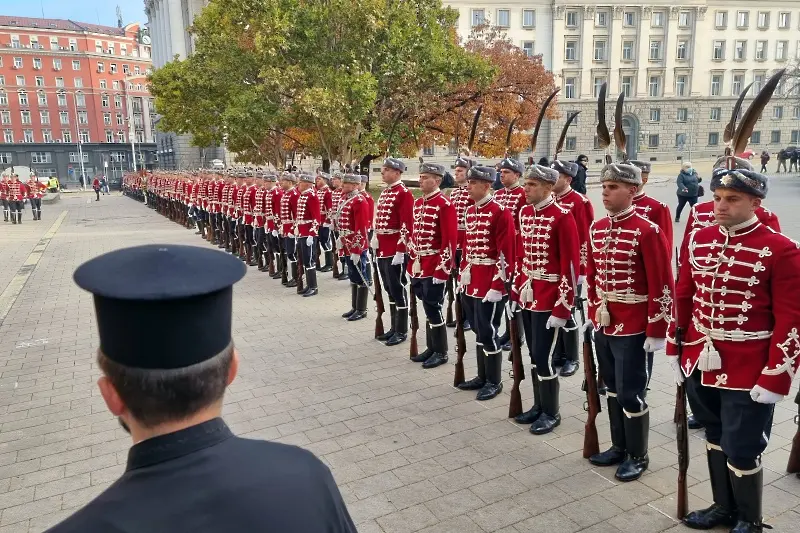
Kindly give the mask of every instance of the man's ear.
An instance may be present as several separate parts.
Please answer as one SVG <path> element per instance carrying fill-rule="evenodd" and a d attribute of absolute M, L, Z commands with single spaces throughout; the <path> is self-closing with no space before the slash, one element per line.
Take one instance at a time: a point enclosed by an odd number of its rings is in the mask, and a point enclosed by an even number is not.
<path fill-rule="evenodd" d="M 754 209 L 759 209 L 757 208 L 761 207 L 762 201 L 762 199 L 757 197 L 754 197 L 753 205 Z"/>
<path fill-rule="evenodd" d="M 239 359 L 238 352 L 234 347 L 232 354 L 232 358 L 227 380 L 228 387 L 235 379 L 238 373 Z"/>
<path fill-rule="evenodd" d="M 109 378 L 105 376 L 101 376 L 97 382 L 99 388 L 102 396 L 109 410 L 113 415 L 118 417 L 126 412 L 127 409 L 117 391 L 111 382 Z"/>

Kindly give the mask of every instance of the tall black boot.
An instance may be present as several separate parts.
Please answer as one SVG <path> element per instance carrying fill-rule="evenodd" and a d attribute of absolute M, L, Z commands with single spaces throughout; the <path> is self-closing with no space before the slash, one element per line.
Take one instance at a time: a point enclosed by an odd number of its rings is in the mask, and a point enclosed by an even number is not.
<path fill-rule="evenodd" d="M 431 333 L 431 328 L 430 324 L 426 319 L 426 326 L 425 324 L 426 334 L 426 347 L 424 351 L 420 352 L 415 356 L 411 358 L 411 362 L 424 363 L 433 353 L 433 343 Z"/>
<path fill-rule="evenodd" d="M 198 219 L 196 222 L 198 230 L 195 234 L 203 236 L 204 234 L 204 224 L 202 220 Z"/>
<path fill-rule="evenodd" d="M 542 413 L 542 409 L 540 387 L 540 381 L 534 377 L 536 370 L 536 368 L 532 366 L 530 371 L 531 373 L 531 379 L 533 391 L 534 404 L 531 409 L 515 417 L 515 422 L 522 424 L 532 424 L 539 418 Z"/>
<path fill-rule="evenodd" d="M 302 293 L 303 297 L 310 297 L 314 296 L 318 294 L 317 277 L 317 272 L 315 268 L 309 268 L 305 270 L 306 274 L 306 281 L 307 289 Z"/>
<path fill-rule="evenodd" d="M 18 224 L 22 224 L 23 218 L 23 213 L 22 211 L 18 211 L 17 214 L 17 218 Z"/>
<path fill-rule="evenodd" d="M 392 346 L 397 345 L 403 342 L 407 339 L 409 314 L 407 308 L 398 308 L 396 311 L 396 321 L 394 334 L 384 342 L 388 346 Z"/>
<path fill-rule="evenodd" d="M 333 251 L 324 251 L 324 257 L 325 261 L 324 266 L 318 269 L 321 272 L 329 272 L 333 270 L 333 265 L 334 255 Z"/>
<path fill-rule="evenodd" d="M 356 321 L 367 317 L 367 307 L 369 296 L 369 291 L 367 286 L 357 286 L 356 305 L 356 312 L 346 319 L 349 321 Z"/>
<path fill-rule="evenodd" d="M 483 346 L 476 346 L 477 377 L 471 379 L 462 383 L 457 386 L 460 390 L 477 390 L 482 389 L 486 382 L 486 357 Z"/>
<path fill-rule="evenodd" d="M 607 407 L 609 415 L 610 427 L 612 446 L 607 450 L 594 455 L 589 458 L 590 463 L 599 466 L 610 466 L 622 463 L 624 461 L 626 453 L 626 437 L 624 421 L 625 417 L 623 410 L 616 397 L 609 394 L 607 397 Z"/>
<path fill-rule="evenodd" d="M 287 259 L 286 265 L 287 271 L 287 275 L 288 275 L 286 287 L 289 288 L 296 287 L 298 283 L 296 276 L 296 265 L 297 265 L 296 261 L 292 261 Z"/>
<path fill-rule="evenodd" d="M 561 418 L 559 411 L 559 398 L 560 384 L 558 378 L 555 377 L 551 379 L 540 379 L 542 413 L 540 417 L 531 425 L 530 432 L 537 435 L 546 434 L 552 432 L 554 428 L 560 426 Z"/>
<path fill-rule="evenodd" d="M 639 479 L 649 465 L 648 448 L 649 424 L 649 411 L 642 415 L 629 417 L 626 415 L 624 419 L 625 437 L 626 441 L 627 453 L 626 459 L 619 466 L 614 476 L 619 480 L 625 482 Z"/>
<path fill-rule="evenodd" d="M 9 210 L 4 209 L 3 212 L 4 222 L 9 222 Z"/>
<path fill-rule="evenodd" d="M 568 377 L 574 375 L 577 371 L 579 367 L 578 357 L 579 349 L 579 330 L 573 318 L 569 317 L 566 327 L 560 332 L 562 336 L 565 353 L 565 360 L 559 371 L 559 375 L 563 377 Z"/>
<path fill-rule="evenodd" d="M 341 314 L 342 318 L 348 319 L 352 315 L 356 312 L 357 300 L 357 291 L 358 285 L 351 283 L 351 309 L 345 313 Z"/>
<path fill-rule="evenodd" d="M 11 218 L 12 224 L 17 224 L 17 213 L 16 211 L 12 211 L 11 214 Z"/>
<path fill-rule="evenodd" d="M 423 363 L 422 367 L 426 369 L 435 368 L 448 362 L 448 353 L 447 330 L 446 325 L 443 323 L 437 326 L 431 327 L 431 335 L 432 355 Z"/>
<path fill-rule="evenodd" d="M 396 321 L 397 310 L 396 309 L 396 304 L 390 302 L 390 321 L 391 325 L 389 330 L 384 333 L 383 335 L 379 335 L 374 338 L 380 341 L 385 341 L 392 337 L 395 333 Z"/>
<path fill-rule="evenodd" d="M 501 379 L 502 357 L 502 351 L 486 356 L 486 382 L 476 396 L 476 400 L 483 401 L 492 399 L 502 392 L 503 386 Z"/>
<path fill-rule="evenodd" d="M 283 275 L 283 271 L 284 265 L 280 253 L 273 253 L 275 267 L 276 272 L 272 275 L 272 279 L 280 279 Z"/>
<path fill-rule="evenodd" d="M 738 521 L 730 533 L 761 533 L 766 526 L 762 522 L 763 476 L 763 471 L 760 466 L 755 473 L 746 472 L 736 469 L 729 465 L 729 475 L 736 504 L 738 508 Z"/>
<path fill-rule="evenodd" d="M 720 525 L 731 527 L 737 523 L 737 511 L 727 463 L 727 458 L 719 446 L 707 443 L 707 460 L 714 504 L 705 509 L 691 512 L 683 519 L 683 523 L 690 528 L 708 530 Z"/>
<path fill-rule="evenodd" d="M 348 262 L 341 258 L 340 262 L 341 264 L 340 273 L 337 279 L 340 280 L 345 280 L 349 279 L 348 266 Z"/>

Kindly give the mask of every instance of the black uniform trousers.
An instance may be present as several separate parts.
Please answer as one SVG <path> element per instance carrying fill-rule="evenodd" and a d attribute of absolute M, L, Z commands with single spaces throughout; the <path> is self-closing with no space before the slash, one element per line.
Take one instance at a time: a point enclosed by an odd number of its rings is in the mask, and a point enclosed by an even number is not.
<path fill-rule="evenodd" d="M 316 237 L 311 237 L 312 241 L 312 245 L 307 245 L 308 237 L 298 237 L 296 243 L 302 263 L 305 269 L 316 268 Z"/>
<path fill-rule="evenodd" d="M 648 408 L 646 401 L 646 392 L 652 366 L 652 355 L 645 352 L 643 346 L 646 339 L 646 333 L 624 336 L 616 336 L 606 335 L 603 330 L 595 331 L 595 347 L 599 368 L 598 370 L 608 388 L 608 394 L 615 397 L 626 413 L 634 415 L 646 412 Z"/>
<path fill-rule="evenodd" d="M 254 229 L 254 245 L 256 246 L 255 253 L 258 254 L 267 254 L 267 243 L 266 232 L 264 227 L 260 226 L 255 228 Z"/>
<path fill-rule="evenodd" d="M 489 355 L 497 353 L 501 351 L 501 347 L 498 342 L 498 331 L 503 318 L 506 300 L 505 296 L 501 301 L 495 302 L 483 302 L 481 298 L 462 295 L 462 304 L 464 315 L 470 322 L 472 329 L 475 333 L 477 344 L 483 346 L 485 355 Z"/>
<path fill-rule="evenodd" d="M 727 457 L 729 464 L 740 470 L 753 470 L 759 465 L 759 458 L 766 448 L 771 433 L 774 405 L 757 403 L 751 399 L 749 391 L 731 390 L 701 385 L 702 372 L 696 369 L 686 381 L 687 398 L 695 419 L 704 426 L 708 443 L 719 445 Z"/>
<path fill-rule="evenodd" d="M 318 241 L 319 245 L 323 251 L 327 252 L 332 250 L 331 232 L 331 228 L 323 225 L 319 227 L 319 232 Z"/>
<path fill-rule="evenodd" d="M 41 198 L 31 198 L 30 201 L 32 210 L 37 211 L 37 210 L 41 210 Z"/>
<path fill-rule="evenodd" d="M 422 302 L 423 309 L 427 319 L 431 327 L 438 327 L 444 325 L 443 307 L 446 283 L 433 284 L 434 277 L 418 278 L 411 277 L 411 287 L 417 299 Z"/>
<path fill-rule="evenodd" d="M 387 293 L 389 297 L 389 303 L 394 305 L 399 309 L 408 309 L 408 303 L 406 297 L 406 287 L 407 283 L 406 272 L 407 258 L 399 265 L 392 265 L 393 257 L 382 258 L 378 257 L 377 262 L 383 288 Z"/>
<path fill-rule="evenodd" d="M 545 311 L 539 312 L 535 311 L 521 310 L 519 314 L 521 318 L 532 366 L 536 369 L 537 375 L 544 379 L 549 379 L 558 375 L 554 363 L 554 356 L 558 341 L 561 336 L 562 328 L 545 328 L 551 312 Z"/>
<path fill-rule="evenodd" d="M 10 200 L 9 203 L 10 209 L 12 213 L 19 213 L 21 214 L 24 209 L 24 200 Z"/>
<path fill-rule="evenodd" d="M 283 237 L 283 244 L 286 255 L 288 261 L 297 262 L 296 251 L 296 246 L 297 242 L 294 236 L 290 237 Z"/>
<path fill-rule="evenodd" d="M 254 228 L 252 224 L 248 224 L 244 226 L 245 240 L 245 242 L 249 244 L 256 244 L 255 240 L 254 239 Z"/>
<path fill-rule="evenodd" d="M 268 246 L 271 253 L 276 254 L 280 254 L 283 249 L 283 241 L 278 234 L 277 230 L 273 230 L 267 234 Z"/>
<path fill-rule="evenodd" d="M 2 200 L 1 199 L 3 211 L 4 211 L 6 216 L 8 216 L 8 213 L 10 210 L 9 200 L 4 198 Z"/>
<path fill-rule="evenodd" d="M 348 269 L 348 278 L 350 282 L 359 286 L 365 287 L 371 281 L 371 274 L 368 261 L 368 251 L 364 251 L 361 255 L 358 264 L 354 264 L 349 255 L 344 256 Z"/>

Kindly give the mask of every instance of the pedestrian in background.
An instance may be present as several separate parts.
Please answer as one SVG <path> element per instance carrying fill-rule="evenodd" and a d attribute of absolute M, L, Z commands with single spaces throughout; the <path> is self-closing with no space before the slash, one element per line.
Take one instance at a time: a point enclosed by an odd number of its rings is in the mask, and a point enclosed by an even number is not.
<path fill-rule="evenodd" d="M 96 201 L 99 201 L 99 198 L 101 186 L 100 180 L 96 176 L 93 181 L 92 186 L 93 189 L 96 194 Z"/>
<path fill-rule="evenodd" d="M 682 169 L 677 178 L 677 190 L 678 204 L 675 217 L 675 222 L 679 222 L 681 213 L 684 207 L 688 203 L 691 207 L 696 204 L 700 195 L 700 184 L 701 179 L 693 168 L 691 162 L 685 161 L 682 165 Z"/>
<path fill-rule="evenodd" d="M 102 175 L 100 179 L 100 184 L 101 190 L 105 196 L 106 195 L 109 194 L 108 185 L 108 181 L 105 175 Z"/>
<path fill-rule="evenodd" d="M 762 173 L 766 173 L 767 171 L 767 164 L 771 157 L 768 151 L 764 150 L 761 155 L 760 157 L 761 163 L 761 168 L 760 172 Z"/>
<path fill-rule="evenodd" d="M 790 158 L 789 172 L 798 172 L 798 162 L 800 158 L 800 149 L 796 148 L 791 151 L 791 153 L 789 154 Z"/>
<path fill-rule="evenodd" d="M 781 149 L 778 154 L 778 166 L 775 173 L 780 173 L 781 167 L 783 167 L 783 171 L 787 173 L 786 161 L 789 157 L 785 149 Z"/>
<path fill-rule="evenodd" d="M 587 181 L 588 159 L 586 155 L 580 154 L 576 161 L 578 165 L 578 170 L 576 175 L 571 184 L 572 189 L 584 195 L 587 193 L 586 183 Z"/>

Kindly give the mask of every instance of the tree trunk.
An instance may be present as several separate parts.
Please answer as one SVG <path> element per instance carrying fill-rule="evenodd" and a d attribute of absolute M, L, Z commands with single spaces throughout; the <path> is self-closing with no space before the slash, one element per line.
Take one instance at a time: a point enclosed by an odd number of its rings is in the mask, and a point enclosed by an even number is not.
<path fill-rule="evenodd" d="M 367 175 L 368 179 L 366 187 L 365 186 L 366 190 L 371 190 L 371 184 L 369 179 L 370 173 L 370 163 L 378 157 L 371 155 L 367 155 L 360 160 L 358 172 L 362 175 Z"/>
<path fill-rule="evenodd" d="M 330 159 L 326 158 L 322 158 L 322 171 L 326 173 L 330 173 L 331 163 Z"/>

